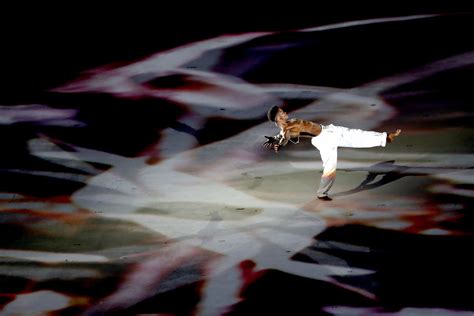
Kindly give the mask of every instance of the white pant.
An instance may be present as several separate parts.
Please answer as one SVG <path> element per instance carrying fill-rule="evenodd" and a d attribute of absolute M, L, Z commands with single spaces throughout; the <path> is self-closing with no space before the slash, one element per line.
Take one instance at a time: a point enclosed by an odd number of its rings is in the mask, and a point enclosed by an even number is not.
<path fill-rule="evenodd" d="M 358 129 L 351 129 L 344 127 L 330 125 L 326 126 L 321 125 L 323 131 L 317 136 L 312 138 L 311 143 L 319 150 L 323 164 L 323 173 L 317 194 L 319 197 L 326 196 L 328 191 L 332 186 L 335 180 L 337 161 L 337 147 L 365 148 L 381 146 L 385 148 L 387 135 L 386 132 L 382 133 L 370 131 L 365 131 Z"/>

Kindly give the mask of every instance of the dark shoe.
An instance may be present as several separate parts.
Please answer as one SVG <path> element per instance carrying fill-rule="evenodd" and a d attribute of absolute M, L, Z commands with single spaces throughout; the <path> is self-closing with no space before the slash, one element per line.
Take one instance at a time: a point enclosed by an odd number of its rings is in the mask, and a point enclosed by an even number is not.
<path fill-rule="evenodd" d="M 328 197 L 330 196 L 325 195 L 323 196 L 317 196 L 318 199 L 325 201 L 332 201 L 332 198 Z"/>

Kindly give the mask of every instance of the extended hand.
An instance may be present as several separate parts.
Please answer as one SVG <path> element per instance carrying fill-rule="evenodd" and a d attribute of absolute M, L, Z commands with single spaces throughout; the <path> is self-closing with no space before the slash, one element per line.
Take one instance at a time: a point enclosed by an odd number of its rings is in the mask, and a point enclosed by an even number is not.
<path fill-rule="evenodd" d="M 264 136 L 268 139 L 267 140 L 263 145 L 265 148 L 269 148 L 270 149 L 274 147 L 276 144 L 277 146 L 277 141 L 275 137 Z"/>
<path fill-rule="evenodd" d="M 267 140 L 263 145 L 265 148 L 272 149 L 277 153 L 280 150 L 278 149 L 282 146 L 278 143 L 278 139 L 274 136 L 273 137 L 265 136 L 267 139 Z"/>

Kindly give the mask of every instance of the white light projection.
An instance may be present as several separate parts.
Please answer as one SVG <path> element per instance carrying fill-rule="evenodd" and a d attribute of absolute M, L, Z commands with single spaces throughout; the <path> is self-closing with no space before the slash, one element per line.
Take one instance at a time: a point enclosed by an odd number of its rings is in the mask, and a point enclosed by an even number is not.
<path fill-rule="evenodd" d="M 292 256 L 312 243 L 315 237 L 327 227 L 320 216 L 302 209 L 303 203 L 285 203 L 262 199 L 232 187 L 226 183 L 244 173 L 260 176 L 277 173 L 293 172 L 306 163 L 312 168 L 319 158 L 316 150 L 306 162 L 291 161 L 284 163 L 277 161 L 265 161 L 258 149 L 262 135 L 271 135 L 273 127 L 264 122 L 234 136 L 211 144 L 194 148 L 195 143 L 191 136 L 169 129 L 165 130 L 164 139 L 157 149 L 165 159 L 154 165 L 146 164 L 146 158 L 129 158 L 75 146 L 76 152 L 72 155 L 57 148 L 44 150 L 53 143 L 44 138 L 33 140 L 30 148 L 33 155 L 60 164 L 67 160 L 109 164 L 113 168 L 88 180 L 88 185 L 74 194 L 73 202 L 82 208 L 96 211 L 104 217 L 121 219 L 136 223 L 167 236 L 174 244 L 166 250 L 177 255 L 162 256 L 142 262 L 124 281 L 123 287 L 106 299 L 105 309 L 125 307 L 122 298 L 129 289 L 138 287 L 145 282 L 144 288 L 151 288 L 163 279 L 170 268 L 196 255 L 196 249 L 202 249 L 216 254 L 208 265 L 203 297 L 198 311 L 204 315 L 225 311 L 239 300 L 238 295 L 242 282 L 238 266 L 243 260 L 253 260 L 259 270 L 274 269 L 296 275 L 330 282 L 374 299 L 373 294 L 337 282 L 331 276 L 359 275 L 373 272 L 349 267 L 338 261 L 338 266 L 310 264 L 291 260 Z M 88 77 L 54 90 L 60 92 L 101 92 L 123 97 L 151 96 L 185 104 L 194 115 L 188 116 L 186 123 L 199 126 L 210 108 L 247 109 L 248 111 L 230 112 L 232 118 L 251 118 L 265 112 L 263 108 L 282 97 L 300 99 L 317 97 L 319 100 L 291 113 L 296 116 L 311 114 L 323 120 L 350 127 L 356 121 L 357 127 L 366 129 L 375 128 L 395 114 L 394 110 L 378 97 L 379 93 L 388 88 L 442 71 L 472 63 L 472 53 L 454 57 L 412 72 L 382 79 L 353 89 L 340 89 L 283 84 L 265 85 L 251 85 L 239 79 L 203 70 L 185 69 L 184 65 L 208 53 L 271 34 L 267 32 L 220 37 L 183 46 L 116 69 L 91 71 Z M 150 79 L 175 74 L 187 75 L 211 88 L 189 91 L 177 88 L 169 89 L 151 88 L 136 82 L 136 78 L 146 74 Z M 166 152 L 177 136 L 187 140 L 179 154 Z M 147 298 L 151 291 L 138 291 L 126 302 L 128 306 Z M 432 16 L 415 16 L 365 21 L 359 23 L 381 23 Z M 301 31 L 315 32 L 339 26 L 335 25 Z M 149 284 L 143 279 L 143 271 L 149 271 Z M 349 111 L 355 115 L 349 119 L 345 114 Z M 342 23 L 340 27 L 350 26 Z"/>

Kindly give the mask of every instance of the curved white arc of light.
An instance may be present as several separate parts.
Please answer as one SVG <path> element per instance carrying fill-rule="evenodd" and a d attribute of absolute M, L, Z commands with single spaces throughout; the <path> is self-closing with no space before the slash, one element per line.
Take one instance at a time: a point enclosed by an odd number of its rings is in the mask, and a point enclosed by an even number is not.
<path fill-rule="evenodd" d="M 21 259 L 40 262 L 45 263 L 53 263 L 76 262 L 74 263 L 83 262 L 85 263 L 90 262 L 94 262 L 99 263 L 108 262 L 108 259 L 106 257 L 98 255 L 83 254 L 77 253 L 60 253 L 40 251 L 18 250 L 0 249 L 0 257 L 5 257 Z"/>
<path fill-rule="evenodd" d="M 374 24 L 383 23 L 413 20 L 430 18 L 440 16 L 439 14 L 427 14 L 423 15 L 418 15 L 404 16 L 394 17 L 380 18 L 361 20 L 351 21 L 320 26 L 302 29 L 297 31 L 302 32 L 313 32 L 330 30 L 337 29 L 352 27 L 357 26 Z"/>

